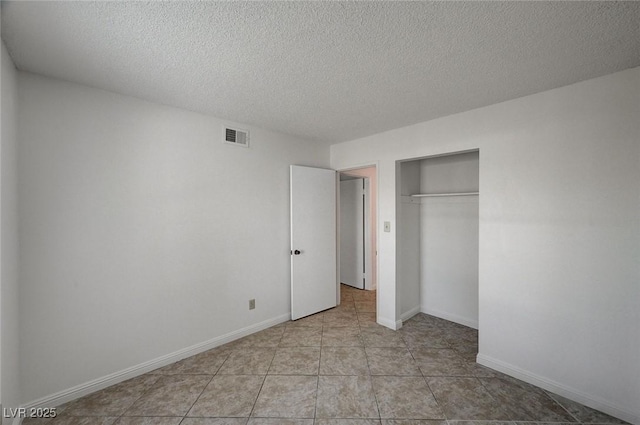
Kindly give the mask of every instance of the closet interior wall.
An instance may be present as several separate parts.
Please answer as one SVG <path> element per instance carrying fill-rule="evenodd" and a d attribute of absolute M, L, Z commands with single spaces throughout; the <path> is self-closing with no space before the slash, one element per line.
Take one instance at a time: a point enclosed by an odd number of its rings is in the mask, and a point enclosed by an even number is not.
<path fill-rule="evenodd" d="M 405 320 L 419 312 L 423 312 L 478 329 L 478 212 L 479 170 L 479 152 L 464 153 L 403 162 L 399 163 L 401 182 L 401 193 L 399 206 L 398 259 L 398 284 L 401 319 Z M 448 196 L 418 197 L 413 195 L 444 194 Z"/>

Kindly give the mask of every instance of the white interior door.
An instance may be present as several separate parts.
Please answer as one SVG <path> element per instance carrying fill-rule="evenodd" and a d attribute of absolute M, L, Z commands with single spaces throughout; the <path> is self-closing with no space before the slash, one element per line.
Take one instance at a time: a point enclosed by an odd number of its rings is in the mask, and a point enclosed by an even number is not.
<path fill-rule="evenodd" d="M 336 171 L 330 170 L 292 165 L 290 170 L 291 216 L 291 301 L 292 321 L 336 306 L 337 298 L 337 271 L 336 184 Z"/>
<path fill-rule="evenodd" d="M 365 239 L 365 186 L 363 177 L 340 182 L 340 282 L 360 289 L 365 289 L 365 249 L 364 245 Z"/>

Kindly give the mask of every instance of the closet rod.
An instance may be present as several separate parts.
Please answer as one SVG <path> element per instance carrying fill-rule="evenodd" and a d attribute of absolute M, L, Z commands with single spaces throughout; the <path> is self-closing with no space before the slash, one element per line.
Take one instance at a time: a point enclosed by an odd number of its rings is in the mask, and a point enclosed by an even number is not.
<path fill-rule="evenodd" d="M 409 196 L 419 198 L 424 197 L 435 197 L 456 196 L 468 196 L 479 195 L 479 192 L 453 192 L 451 193 L 433 193 L 417 194 L 413 194 Z"/>

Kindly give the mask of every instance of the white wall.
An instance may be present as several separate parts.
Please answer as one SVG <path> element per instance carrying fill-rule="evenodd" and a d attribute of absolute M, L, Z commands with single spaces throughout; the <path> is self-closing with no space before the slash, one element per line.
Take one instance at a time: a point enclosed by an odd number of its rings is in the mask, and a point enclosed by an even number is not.
<path fill-rule="evenodd" d="M 421 231 L 420 246 L 421 260 L 420 281 L 420 303 L 422 312 L 478 329 L 478 237 L 479 233 L 478 208 L 478 197 L 466 196 L 464 197 L 448 197 L 426 198 L 421 201 L 420 210 Z"/>
<path fill-rule="evenodd" d="M 1 225 L 0 248 L 0 388 L 0 400 L 3 408 L 14 408 L 18 406 L 20 399 L 19 364 L 18 301 L 18 249 L 17 180 L 16 160 L 17 142 L 16 132 L 17 122 L 17 72 L 3 42 L 1 42 L 1 102 L 0 187 L 0 221 Z"/>
<path fill-rule="evenodd" d="M 221 143 L 223 120 L 81 86 L 21 73 L 19 77 L 19 150 L 18 154 L 20 237 L 20 333 L 24 336 L 20 349 L 23 402 L 28 402 L 261 322 L 286 316 L 290 311 L 289 164 L 328 166 L 328 148 L 292 137 L 251 127 L 251 148 L 245 149 Z M 256 298 L 256 310 L 248 311 L 248 299 Z"/>
<path fill-rule="evenodd" d="M 392 222 L 392 233 L 379 233 L 379 323 L 392 326 L 400 315 L 396 303 L 396 160 L 480 149 L 479 250 L 479 299 L 480 361 L 620 417 L 640 424 L 640 361 L 640 285 L 640 189 L 640 67 L 577 84 L 332 146 L 331 165 L 336 168 L 378 161 L 379 226 L 386 220 Z"/>
<path fill-rule="evenodd" d="M 442 197 L 422 198 L 420 206 L 420 266 L 420 297 L 421 311 L 474 328 L 478 328 L 478 238 L 479 234 L 478 203 L 478 196 L 462 196 L 460 197 Z M 479 161 L 477 152 L 459 154 L 426 159 L 420 161 L 420 193 L 478 192 Z"/>
<path fill-rule="evenodd" d="M 420 193 L 426 193 L 470 192 L 479 192 L 479 152 L 468 152 L 454 155 L 439 156 L 437 157 L 424 159 L 420 161 Z"/>

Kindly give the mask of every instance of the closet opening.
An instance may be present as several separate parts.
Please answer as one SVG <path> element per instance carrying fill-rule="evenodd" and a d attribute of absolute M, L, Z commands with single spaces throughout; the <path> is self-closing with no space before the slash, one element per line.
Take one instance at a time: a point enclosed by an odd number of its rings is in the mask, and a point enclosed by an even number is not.
<path fill-rule="evenodd" d="M 400 181 L 400 195 L 398 199 L 398 229 L 397 238 L 398 290 L 400 318 L 404 321 L 421 312 L 473 328 L 478 330 L 478 268 L 479 246 L 479 150 L 412 159 L 398 162 Z"/>

